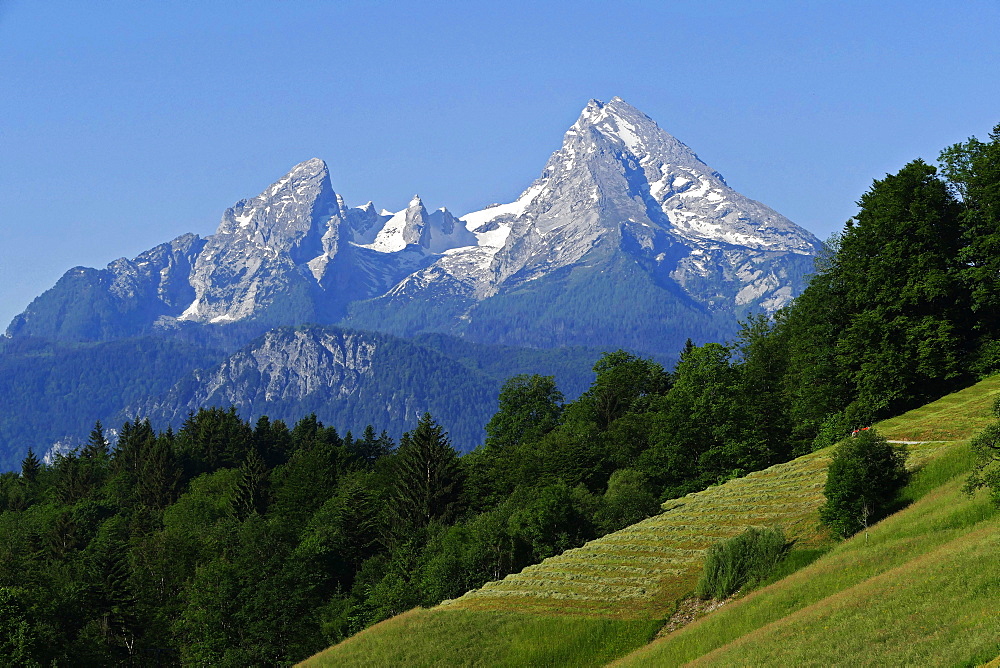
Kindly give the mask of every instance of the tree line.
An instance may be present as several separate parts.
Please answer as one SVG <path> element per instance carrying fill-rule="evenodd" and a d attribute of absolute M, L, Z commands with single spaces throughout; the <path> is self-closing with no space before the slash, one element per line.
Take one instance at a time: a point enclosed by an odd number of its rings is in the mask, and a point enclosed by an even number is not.
<path fill-rule="evenodd" d="M 775 464 L 837 441 L 856 428 L 935 398 L 1000 368 L 1000 125 L 985 143 L 972 139 L 943 151 L 939 170 L 919 160 L 876 182 L 860 200 L 858 215 L 829 243 L 806 290 L 790 307 L 770 317 L 750 317 L 732 343 L 686 344 L 672 369 L 622 350 L 604 354 L 594 366 L 595 379 L 578 399 L 567 402 L 551 376 L 520 374 L 505 382 L 481 447 L 459 458 L 443 427 L 427 414 L 397 442 L 371 425 L 358 437 L 324 425 L 311 414 L 292 425 L 262 417 L 251 425 L 231 410 L 200 409 L 177 430 L 157 430 L 146 420 L 127 421 L 113 450 L 98 423 L 84 447 L 43 466 L 31 452 L 18 472 L 0 475 L 0 653 L 16 663 L 277 664 L 295 661 L 391 615 L 449 598 L 655 513 L 661 502 Z"/>
<path fill-rule="evenodd" d="M 551 376 L 519 375 L 505 383 L 481 448 L 460 458 L 443 427 L 427 414 L 397 442 L 370 426 L 358 437 L 324 425 L 311 414 L 291 426 L 263 416 L 251 426 L 233 410 L 203 409 L 190 415 L 180 429 L 156 431 L 147 419 L 125 422 L 112 449 L 99 422 L 84 446 L 44 466 L 31 451 L 18 472 L 0 475 L 0 605 L 4 610 L 0 653 L 32 662 L 274 664 L 299 660 L 378 621 L 418 605 L 433 605 L 657 512 L 661 500 L 788 457 L 783 445 L 738 419 L 763 407 L 737 399 L 763 397 L 739 391 L 738 372 L 724 346 L 688 348 L 674 371 L 623 351 L 605 354 L 594 367 L 596 379 L 578 400 L 566 403 Z M 707 425 L 684 431 L 683 424 L 714 414 L 716 422 L 697 443 L 683 440 Z"/>

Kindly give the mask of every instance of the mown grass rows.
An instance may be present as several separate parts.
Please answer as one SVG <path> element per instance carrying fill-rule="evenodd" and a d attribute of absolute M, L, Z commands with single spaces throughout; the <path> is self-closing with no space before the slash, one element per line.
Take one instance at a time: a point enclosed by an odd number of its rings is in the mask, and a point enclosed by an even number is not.
<path fill-rule="evenodd" d="M 657 607 L 670 604 L 669 597 L 693 587 L 708 547 L 717 541 L 734 536 L 750 527 L 781 527 L 798 548 L 811 548 L 828 541 L 826 533 L 818 525 L 818 507 L 824 502 L 823 491 L 830 451 L 822 451 L 663 504 L 663 513 L 547 560 L 467 594 L 453 603 L 459 607 L 497 606 L 510 607 L 525 601 L 544 599 L 556 601 L 571 600 L 599 604 L 602 611 L 614 611 L 617 606 L 631 606 L 631 612 L 637 612 L 636 603 L 644 600 L 648 614 L 664 613 Z M 948 444 L 911 445 L 910 466 L 918 466 Z"/>
<path fill-rule="evenodd" d="M 911 446 L 910 467 L 935 458 L 915 476 L 902 497 L 913 505 L 873 527 L 870 534 L 840 544 L 811 565 L 733 603 L 623 659 L 622 665 L 669 666 L 700 659 L 720 665 L 979 665 L 1000 652 L 1000 615 L 996 615 L 998 560 L 987 558 L 999 549 L 996 513 L 983 494 L 973 500 L 961 493 L 961 481 L 971 462 L 967 450 L 950 443 Z M 817 517 L 829 454 L 826 450 L 663 505 L 663 514 L 537 565 L 481 591 L 432 609 L 414 611 L 375 626 L 322 654 L 311 665 L 549 665 L 600 666 L 650 641 L 678 599 L 691 593 L 700 571 L 700 552 L 715 540 L 704 533 L 701 522 L 774 524 L 773 513 L 787 512 L 782 527 L 799 548 L 824 541 Z M 899 440 L 963 440 L 990 419 L 990 408 L 1000 389 L 1000 376 L 877 427 L 882 435 Z M 627 535 L 672 547 L 681 563 L 665 563 L 664 553 L 622 552 L 610 544 Z M 654 582 L 644 598 L 621 598 L 572 586 L 576 583 L 641 586 Z M 961 544 L 970 528 L 983 529 L 973 543 Z M 745 512 L 749 504 L 759 504 L 758 512 Z"/>
<path fill-rule="evenodd" d="M 991 408 L 1000 391 L 1000 374 L 986 379 L 967 389 L 945 397 L 925 406 L 884 421 L 878 425 L 879 432 L 887 438 L 895 440 L 929 440 L 956 441 L 970 438 L 993 420 Z"/>
<path fill-rule="evenodd" d="M 904 496 L 913 502 L 907 509 L 873 526 L 869 536 L 857 536 L 844 542 L 806 568 L 660 640 L 621 661 L 620 665 L 636 666 L 711 665 L 979 665 L 1000 653 L 1000 616 L 996 602 L 1000 596 L 1000 561 L 990 558 L 1000 547 L 1000 515 L 984 493 L 971 497 L 961 491 L 971 458 L 963 444 L 958 444 L 919 473 Z"/>
<path fill-rule="evenodd" d="M 641 522 L 492 583 L 453 602 L 457 607 L 497 604 L 502 600 L 511 605 L 521 605 L 528 599 L 569 600 L 601 604 L 605 611 L 646 602 L 651 614 L 663 614 L 655 607 L 673 604 L 663 596 L 693 586 L 707 548 L 718 540 L 735 535 L 748 527 L 782 526 L 791 537 L 812 539 L 815 531 L 817 509 L 821 502 L 828 453 L 819 453 L 790 463 L 782 464 L 664 504 L 664 512 Z"/>

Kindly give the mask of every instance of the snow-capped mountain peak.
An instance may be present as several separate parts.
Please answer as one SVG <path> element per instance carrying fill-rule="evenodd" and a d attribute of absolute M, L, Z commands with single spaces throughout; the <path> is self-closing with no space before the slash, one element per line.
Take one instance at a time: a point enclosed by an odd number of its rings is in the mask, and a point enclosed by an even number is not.
<path fill-rule="evenodd" d="M 112 331 L 140 332 L 178 320 L 217 324 L 244 320 L 264 325 L 343 321 L 355 327 L 379 328 L 391 321 L 401 334 L 430 329 L 490 338 L 498 330 L 509 332 L 508 343 L 535 345 L 633 345 L 641 349 L 670 350 L 677 341 L 646 342 L 692 319 L 722 324 L 720 332 L 748 311 L 780 309 L 801 289 L 819 241 L 777 212 L 734 191 L 716 171 L 642 112 L 618 98 L 589 101 L 537 177 L 515 200 L 455 217 L 444 206 L 429 212 L 418 195 L 399 211 L 378 210 L 372 202 L 351 209 L 333 189 L 326 163 L 316 158 L 302 162 L 255 197 L 242 200 L 224 213 L 216 235 L 160 248 L 149 261 L 119 261 L 100 271 L 71 273 L 65 282 L 107 295 L 108 307 L 100 328 L 68 321 L 63 315 L 77 293 L 68 288 L 49 292 L 13 323 L 9 332 L 37 335 L 53 331 L 86 338 Z M 641 289 L 651 307 L 642 327 L 621 319 L 640 310 L 627 302 Z M 594 331 L 615 332 L 615 341 L 587 339 Z M 125 330 L 112 321 L 125 311 L 131 319 Z"/>
<path fill-rule="evenodd" d="M 476 235 L 477 248 L 459 249 L 421 273 L 422 278 L 407 285 L 434 286 L 433 275 L 448 274 L 450 285 L 461 284 L 480 298 L 538 279 L 563 267 L 576 265 L 595 253 L 607 257 L 614 247 L 638 249 L 630 251 L 649 255 L 649 260 L 697 299 L 742 304 L 758 303 L 770 311 L 789 302 L 793 291 L 780 289 L 788 281 L 746 264 L 758 253 L 790 253 L 808 258 L 816 251 L 818 240 L 780 214 L 732 190 L 719 173 L 703 162 L 690 148 L 665 131 L 643 113 L 617 97 L 606 103 L 592 99 L 564 136 L 562 145 L 548 160 L 539 178 L 512 203 L 495 205 L 462 216 L 466 229 Z M 725 296 L 702 294 L 705 284 L 714 285 L 731 282 Z"/>
<path fill-rule="evenodd" d="M 477 239 L 444 206 L 429 214 L 419 195 L 414 195 L 406 209 L 390 214 L 383 226 L 371 243 L 357 245 L 382 253 L 396 253 L 414 246 L 435 255 L 456 248 L 477 245 Z"/>

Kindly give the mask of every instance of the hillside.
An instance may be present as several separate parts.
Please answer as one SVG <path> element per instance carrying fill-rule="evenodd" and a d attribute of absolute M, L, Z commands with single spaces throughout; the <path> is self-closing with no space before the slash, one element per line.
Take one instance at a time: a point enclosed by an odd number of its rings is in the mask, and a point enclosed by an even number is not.
<path fill-rule="evenodd" d="M 180 428 L 189 412 L 206 406 L 235 407 L 244 418 L 254 421 L 262 415 L 291 422 L 312 412 L 341 433 L 361 433 L 369 423 L 387 431 L 394 439 L 413 427 L 418 416 L 428 410 L 446 425 L 456 446 L 466 452 L 482 443 L 483 427 L 495 409 L 498 391 L 507 377 L 530 372 L 553 375 L 566 397 L 577 398 L 593 379 L 592 367 L 602 351 L 587 348 L 535 349 L 479 344 L 436 333 L 411 341 L 376 333 L 349 333 L 334 327 L 305 326 L 295 329 L 278 327 L 242 346 L 189 329 L 190 338 L 155 336 L 91 343 L 61 344 L 35 339 L 0 340 L 0 401 L 9 409 L 0 416 L 0 472 L 18 469 L 30 446 L 40 457 L 57 443 L 68 449 L 82 445 L 96 420 L 117 431 L 126 420 L 149 418 L 157 428 Z M 321 341 L 334 339 L 336 354 Z M 364 364 L 355 364 L 360 353 Z"/>
<path fill-rule="evenodd" d="M 418 609 L 379 624 L 305 662 L 311 665 L 601 665 L 621 656 L 623 665 L 671 665 L 697 659 L 706 664 L 954 663 L 987 661 L 1000 653 L 1000 617 L 996 616 L 1000 567 L 981 556 L 996 550 L 998 518 L 983 494 L 971 499 L 960 492 L 969 463 L 965 441 L 990 421 L 990 408 L 1000 389 L 1000 376 L 996 376 L 876 426 L 889 440 L 910 441 L 910 466 L 919 470 L 903 495 L 911 504 L 862 535 L 834 545 L 817 526 L 829 449 L 666 503 L 661 514 L 429 610 Z M 800 571 L 656 641 L 649 643 L 694 584 L 705 548 L 716 540 L 761 525 L 783 527 L 803 556 L 809 548 L 833 548 Z M 876 642 L 883 648 L 877 656 L 870 650 Z"/>

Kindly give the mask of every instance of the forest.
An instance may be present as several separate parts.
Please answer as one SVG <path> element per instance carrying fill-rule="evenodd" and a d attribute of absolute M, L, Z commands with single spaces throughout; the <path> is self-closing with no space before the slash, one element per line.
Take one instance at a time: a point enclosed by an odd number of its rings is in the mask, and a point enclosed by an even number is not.
<path fill-rule="evenodd" d="M 791 306 L 772 317 L 749 317 L 733 342 L 685 346 L 672 369 L 622 350 L 601 355 L 590 387 L 574 401 L 567 401 L 551 376 L 522 374 L 505 382 L 479 448 L 460 457 L 442 426 L 429 413 L 396 442 L 376 424 L 354 436 L 306 416 L 292 425 L 262 417 L 250 425 L 233 410 L 204 409 L 192 414 L 176 432 L 139 419 L 123 424 L 114 450 L 97 423 L 84 446 L 45 466 L 30 452 L 19 472 L 0 475 L 0 654 L 16 665 L 290 664 L 391 615 L 449 598 L 657 512 L 660 503 L 834 443 L 855 429 L 929 401 L 1000 368 L 1000 125 L 985 143 L 974 138 L 943 150 L 937 168 L 918 159 L 873 184 L 860 200 L 858 214 L 828 243 L 808 286 Z"/>

